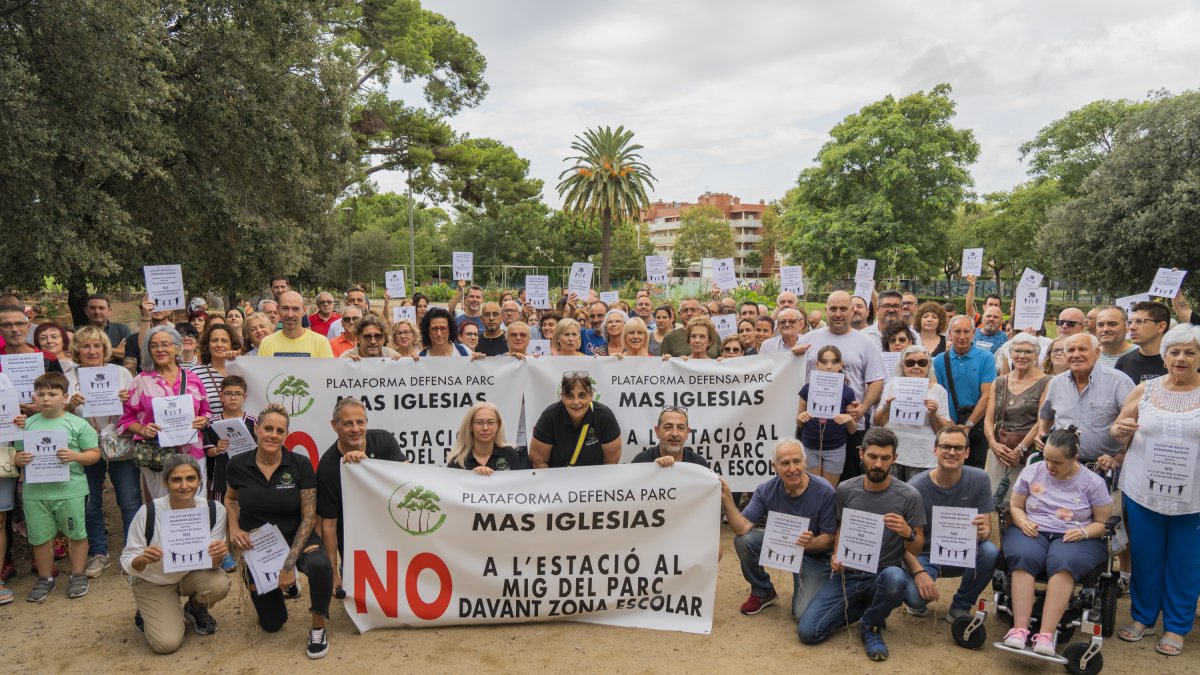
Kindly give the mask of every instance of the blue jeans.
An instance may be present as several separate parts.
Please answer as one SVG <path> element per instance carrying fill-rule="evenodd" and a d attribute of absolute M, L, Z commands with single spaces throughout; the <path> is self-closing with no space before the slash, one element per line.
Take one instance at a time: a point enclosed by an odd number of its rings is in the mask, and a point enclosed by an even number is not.
<path fill-rule="evenodd" d="M 109 553 L 107 536 L 103 513 L 103 494 L 106 473 L 113 484 L 117 504 L 121 512 L 124 537 L 122 541 L 121 549 L 127 537 L 130 524 L 142 503 L 140 484 L 140 471 L 131 460 L 110 462 L 102 458 L 98 463 L 83 467 L 89 488 L 89 495 L 86 507 L 85 521 L 88 538 L 90 555 L 105 555 Z"/>
<path fill-rule="evenodd" d="M 770 576 L 758 562 L 760 555 L 765 531 L 760 528 L 755 528 L 742 535 L 735 537 L 734 544 L 744 578 L 749 582 L 753 593 L 761 597 L 767 596 L 774 591 Z M 811 556 L 806 553 L 803 559 L 800 574 L 793 574 L 792 617 L 798 620 L 819 590 L 830 578 L 830 557 Z"/>
<path fill-rule="evenodd" d="M 940 567 L 929 562 L 930 553 L 923 553 L 917 558 L 932 580 L 936 582 L 939 577 L 947 578 L 962 577 L 958 590 L 952 598 L 951 609 L 970 609 L 991 580 L 999 557 L 999 549 L 989 541 L 979 542 L 976 555 L 976 565 L 974 569 L 948 566 Z M 912 609 L 919 610 L 926 608 L 926 602 L 920 595 L 914 580 L 910 577 L 903 601 Z"/>
<path fill-rule="evenodd" d="M 848 569 L 841 575 L 835 574 L 820 590 L 799 619 L 796 633 L 803 644 L 817 644 L 827 639 L 838 628 L 860 620 L 863 628 L 877 627 L 882 628 L 888 615 L 901 604 L 908 583 L 909 575 L 901 566 L 884 567 L 876 575 Z"/>

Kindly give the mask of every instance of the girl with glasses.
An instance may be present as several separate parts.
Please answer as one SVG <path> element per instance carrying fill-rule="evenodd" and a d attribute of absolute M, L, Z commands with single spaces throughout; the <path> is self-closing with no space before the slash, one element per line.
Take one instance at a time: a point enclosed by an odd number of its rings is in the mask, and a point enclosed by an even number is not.
<path fill-rule="evenodd" d="M 951 422 L 945 415 L 948 408 L 948 392 L 932 377 L 932 360 L 924 346 L 911 345 L 902 350 L 895 377 L 887 381 L 881 396 L 883 401 L 877 408 L 872 421 L 875 426 L 883 426 L 894 432 L 898 440 L 897 459 L 891 468 L 892 476 L 904 482 L 936 465 L 933 449 L 937 432 Z M 918 378 L 927 381 L 927 393 L 924 401 L 926 415 L 922 424 L 914 424 L 892 418 L 892 404 L 895 399 L 899 378 Z"/>

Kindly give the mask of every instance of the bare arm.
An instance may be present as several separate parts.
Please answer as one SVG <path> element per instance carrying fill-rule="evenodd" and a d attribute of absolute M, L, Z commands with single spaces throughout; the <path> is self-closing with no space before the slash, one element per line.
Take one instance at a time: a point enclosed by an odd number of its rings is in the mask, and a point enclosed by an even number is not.
<path fill-rule="evenodd" d="M 237 490 L 231 486 L 227 486 L 224 502 L 227 514 L 229 539 L 236 544 L 240 543 L 236 540 L 245 533 L 239 526 L 240 510 Z"/>
<path fill-rule="evenodd" d="M 735 536 L 740 536 L 750 531 L 754 525 L 749 520 L 742 516 L 733 499 L 731 491 L 724 479 L 720 479 L 722 489 L 721 498 L 722 509 L 726 517 L 728 523 Z"/>
<path fill-rule="evenodd" d="M 965 312 L 974 322 L 976 313 L 975 295 L 976 275 L 970 275 L 966 277 L 969 284 L 965 297 Z"/>
<path fill-rule="evenodd" d="M 878 403 L 884 386 L 884 380 L 879 380 L 867 384 L 866 392 L 861 407 L 863 411 L 867 410 Z"/>
<path fill-rule="evenodd" d="M 543 469 L 548 467 L 548 462 L 551 450 L 551 446 L 537 439 L 530 439 L 528 448 L 528 452 L 531 463 L 535 469 L 539 468 Z"/>
<path fill-rule="evenodd" d="M 622 450 L 622 443 L 620 437 L 601 446 L 604 464 L 619 464 Z"/>
<path fill-rule="evenodd" d="M 990 400 L 993 387 L 993 383 L 988 382 L 981 385 L 981 396 L 979 401 L 974 408 L 969 418 L 973 425 L 977 424 L 984 416 Z"/>

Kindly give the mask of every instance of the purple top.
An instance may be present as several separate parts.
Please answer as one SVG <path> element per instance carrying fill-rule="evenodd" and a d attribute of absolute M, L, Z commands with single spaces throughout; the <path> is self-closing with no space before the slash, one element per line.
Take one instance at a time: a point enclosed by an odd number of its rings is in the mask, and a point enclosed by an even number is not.
<path fill-rule="evenodd" d="M 171 387 L 157 371 L 144 371 L 133 378 L 129 398 L 125 405 L 125 411 L 118 424 L 118 432 L 124 433 L 133 422 L 143 425 L 154 423 L 152 399 L 162 396 L 173 396 L 179 393 L 177 380 Z M 185 392 L 192 395 L 196 416 L 207 417 L 211 415 L 205 386 L 198 376 L 185 368 L 180 367 L 179 371 L 185 379 Z M 197 458 L 205 457 L 200 434 L 198 430 L 192 442 L 185 446 L 188 453 Z M 134 435 L 134 440 L 144 440 L 140 435 Z"/>
<path fill-rule="evenodd" d="M 1092 522 L 1092 509 L 1096 506 L 1110 505 L 1112 500 L 1104 480 L 1090 469 L 1082 468 L 1069 479 L 1061 480 L 1050 475 L 1043 461 L 1024 467 L 1012 489 L 1015 493 L 1027 496 L 1025 507 L 1026 514 L 1038 527 L 1040 532 L 1057 533 L 1061 534 L 1073 529 L 1086 526 Z"/>

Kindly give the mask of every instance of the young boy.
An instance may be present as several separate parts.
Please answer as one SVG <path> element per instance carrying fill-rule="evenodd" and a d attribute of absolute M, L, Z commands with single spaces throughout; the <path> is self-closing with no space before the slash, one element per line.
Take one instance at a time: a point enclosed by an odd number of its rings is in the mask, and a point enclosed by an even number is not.
<path fill-rule="evenodd" d="M 210 479 L 209 498 L 219 502 L 223 501 L 226 490 L 226 473 L 229 460 L 228 454 L 229 440 L 220 439 L 210 424 L 203 429 L 202 438 L 209 464 L 208 473 Z M 223 412 L 211 418 L 215 420 L 242 419 L 252 438 L 256 438 L 255 432 L 256 418 L 243 412 L 243 405 L 246 398 L 247 384 L 243 377 L 230 375 L 224 378 L 219 386 Z M 231 554 L 227 554 L 221 562 L 222 569 L 227 572 L 233 572 L 236 568 L 236 563 Z"/>
<path fill-rule="evenodd" d="M 49 575 L 53 567 L 53 539 L 60 530 L 69 538 L 69 558 L 71 566 L 67 596 L 72 599 L 84 597 L 88 592 L 88 579 L 85 573 L 88 548 L 85 524 L 85 505 L 89 490 L 83 467 L 99 461 L 98 437 L 93 427 L 83 419 L 65 411 L 69 385 L 62 373 L 48 372 L 35 379 L 33 400 L 39 412 L 27 418 L 18 417 L 16 423 L 26 431 L 62 431 L 67 439 L 67 447 L 58 449 L 57 456 L 62 463 L 69 463 L 70 478 L 66 481 L 47 483 L 25 483 L 23 497 L 29 543 L 33 547 L 35 561 L 39 575 L 27 597 L 28 602 L 43 603 L 55 586 L 55 578 Z M 22 468 L 34 460 L 34 453 L 24 451 L 23 441 L 16 441 L 16 464 Z"/>

